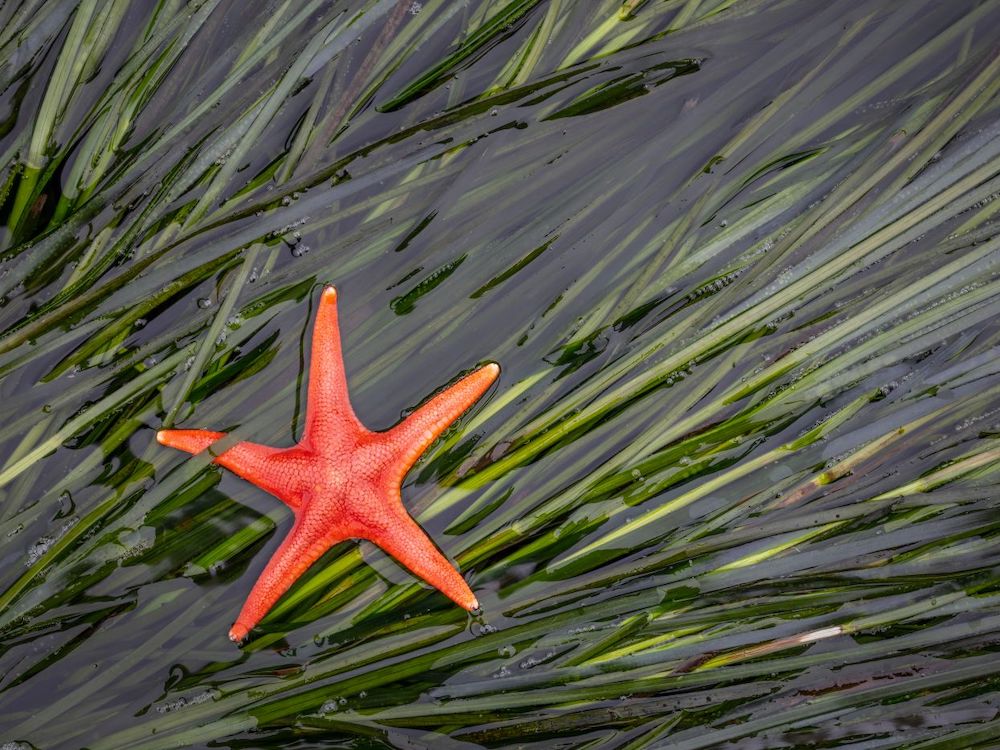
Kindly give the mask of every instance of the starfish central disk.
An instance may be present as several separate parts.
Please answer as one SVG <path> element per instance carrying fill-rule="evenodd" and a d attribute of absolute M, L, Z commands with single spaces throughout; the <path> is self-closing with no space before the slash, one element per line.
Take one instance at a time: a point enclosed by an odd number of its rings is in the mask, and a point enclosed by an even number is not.
<path fill-rule="evenodd" d="M 301 441 L 290 448 L 276 448 L 249 442 L 236 443 L 213 461 L 279 498 L 294 511 L 293 527 L 258 579 L 230 631 L 230 638 L 239 644 L 289 588 L 332 545 L 351 538 L 370 540 L 423 580 L 469 611 L 478 608 L 478 601 L 464 579 L 405 510 L 399 494 L 403 478 L 429 445 L 485 393 L 499 375 L 499 366 L 492 363 L 479 368 L 433 397 L 401 422 L 385 432 L 370 432 L 356 417 L 350 404 L 342 355 L 334 287 L 324 288 L 314 326 L 305 426 Z M 226 434 L 207 430 L 162 430 L 156 434 L 160 444 L 198 454 Z"/>

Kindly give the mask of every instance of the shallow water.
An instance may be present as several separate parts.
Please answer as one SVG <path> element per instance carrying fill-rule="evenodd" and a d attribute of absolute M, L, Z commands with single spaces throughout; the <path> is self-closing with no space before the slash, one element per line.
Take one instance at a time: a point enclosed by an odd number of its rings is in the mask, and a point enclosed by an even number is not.
<path fill-rule="evenodd" d="M 201 2 L 184 9 L 29 3 L 0 10 L 0 206 L 0 717 L 0 741 L 50 747 L 830 747 L 991 746 L 1000 734 L 994 652 L 1000 625 L 996 548 L 1000 412 L 999 313 L 1000 65 L 992 35 L 1000 16 L 996 3 L 653 2 L 620 19 L 620 2 L 382 2 L 358 8 L 341 3 L 279 4 L 257 12 L 230 2 Z M 309 570 L 240 651 L 225 636 L 250 587 L 292 523 L 286 507 L 240 479 L 155 444 L 161 425 L 234 430 L 261 443 L 292 444 L 302 427 L 311 317 L 323 284 L 336 284 L 353 408 L 369 427 L 384 430 L 456 376 L 487 360 L 501 363 L 500 382 L 406 477 L 403 502 L 468 579 L 484 607 L 473 619 L 366 544 L 342 543 Z M 76 34 L 103 28 L 111 35 L 87 57 L 68 53 Z"/>

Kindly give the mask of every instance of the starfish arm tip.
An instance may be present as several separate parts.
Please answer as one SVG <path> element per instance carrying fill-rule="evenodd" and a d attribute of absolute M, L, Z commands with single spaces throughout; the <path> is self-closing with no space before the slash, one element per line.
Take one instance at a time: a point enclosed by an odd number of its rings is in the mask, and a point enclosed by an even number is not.
<path fill-rule="evenodd" d="M 486 364 L 482 369 L 492 376 L 492 379 L 495 380 L 499 375 L 501 371 L 499 364 L 494 362 L 489 362 L 491 363 Z"/>
<path fill-rule="evenodd" d="M 245 642 L 249 634 L 249 630 L 246 626 L 239 622 L 234 623 L 229 632 L 229 639 L 235 644 L 240 645 Z"/>
<path fill-rule="evenodd" d="M 336 302 L 337 297 L 337 293 L 335 288 L 331 284 L 324 287 L 323 293 L 323 297 L 324 301 L 331 302 Z"/>
<path fill-rule="evenodd" d="M 162 445 L 167 445 L 167 430 L 159 430 L 156 434 L 156 441 Z"/>

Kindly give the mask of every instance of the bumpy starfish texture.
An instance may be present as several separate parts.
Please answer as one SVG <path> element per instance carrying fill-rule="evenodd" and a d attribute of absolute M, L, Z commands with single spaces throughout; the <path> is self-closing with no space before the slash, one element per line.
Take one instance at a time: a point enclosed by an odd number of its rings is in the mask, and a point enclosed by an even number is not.
<path fill-rule="evenodd" d="M 294 526 L 257 580 L 228 637 L 240 644 L 291 585 L 333 545 L 350 538 L 369 539 L 415 574 L 467 610 L 478 609 L 478 601 L 463 578 L 404 509 L 400 493 L 402 479 L 430 444 L 484 394 L 500 373 L 498 364 L 486 364 L 432 398 L 401 422 L 385 432 L 371 432 L 356 418 L 349 401 L 336 309 L 336 290 L 328 286 L 323 292 L 314 326 L 305 426 L 301 441 L 291 448 L 277 448 L 241 441 L 213 460 L 285 502 L 294 512 Z M 203 430 L 162 430 L 156 435 L 159 443 L 195 454 L 204 450 L 226 433 Z"/>

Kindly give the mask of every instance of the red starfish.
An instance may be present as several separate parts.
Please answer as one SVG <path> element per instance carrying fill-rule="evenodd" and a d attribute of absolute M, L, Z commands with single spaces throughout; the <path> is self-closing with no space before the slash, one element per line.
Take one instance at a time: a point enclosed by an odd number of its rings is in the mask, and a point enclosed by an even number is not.
<path fill-rule="evenodd" d="M 229 638 L 240 644 L 288 588 L 333 545 L 351 537 L 371 540 L 413 572 L 467 610 L 478 609 L 478 601 L 463 578 L 404 509 L 400 494 L 401 481 L 429 445 L 487 391 L 500 372 L 498 364 L 484 365 L 428 401 L 401 422 L 385 432 L 371 432 L 360 423 L 350 406 L 337 318 L 335 289 L 328 286 L 323 292 L 314 328 L 305 427 L 302 439 L 292 448 L 277 448 L 240 441 L 213 460 L 282 500 L 292 509 L 295 519 L 292 530 L 264 569 L 230 631 Z M 156 433 L 159 443 L 193 453 L 202 452 L 226 433 L 201 430 L 163 430 Z"/>

